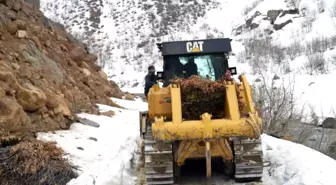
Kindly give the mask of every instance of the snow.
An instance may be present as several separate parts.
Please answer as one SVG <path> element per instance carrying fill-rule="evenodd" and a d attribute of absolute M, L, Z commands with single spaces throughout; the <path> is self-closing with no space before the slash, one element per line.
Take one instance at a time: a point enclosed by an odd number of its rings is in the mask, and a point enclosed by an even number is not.
<path fill-rule="evenodd" d="M 65 157 L 69 160 L 70 164 L 77 167 L 77 172 L 81 175 L 76 179 L 74 179 L 67 184 L 70 185 L 109 185 L 118 184 L 133 185 L 136 179 L 134 170 L 133 164 L 129 161 L 135 157 L 133 152 L 138 151 L 139 133 L 139 110 L 146 110 L 148 105 L 138 99 L 135 101 L 130 101 L 118 99 L 113 99 L 117 103 L 127 109 L 121 109 L 98 104 L 101 112 L 113 110 L 117 114 L 112 117 L 92 115 L 82 113 L 77 116 L 88 119 L 96 122 L 100 124 L 99 128 L 84 125 L 80 123 L 74 123 L 69 130 L 65 130 L 46 133 L 38 133 L 37 139 L 44 141 L 56 141 L 58 146 L 62 148 L 66 153 Z"/>
<path fill-rule="evenodd" d="M 333 159 L 305 146 L 276 138 L 263 134 L 262 137 L 262 144 L 264 155 L 264 161 L 270 161 L 270 167 L 268 167 L 264 170 L 263 179 L 264 183 L 268 185 L 334 185 L 336 182 L 336 177 L 334 174 L 336 167 L 336 161 Z"/>
<path fill-rule="evenodd" d="M 134 152 L 138 151 L 139 133 L 139 111 L 147 110 L 147 103 L 143 102 L 139 99 L 131 101 L 113 98 L 114 101 L 127 109 L 121 109 L 112 107 L 105 105 L 98 104 L 101 112 L 113 110 L 117 115 L 111 117 L 92 115 L 83 113 L 78 116 L 100 123 L 100 128 L 91 127 L 78 123 L 74 123 L 69 130 L 60 131 L 45 133 L 38 133 L 38 139 L 44 141 L 56 141 L 58 146 L 62 148 L 66 153 L 65 157 L 69 160 L 70 164 L 76 167 L 79 177 L 70 181 L 67 185 L 110 185 L 117 184 L 134 185 L 136 180 L 135 168 L 132 160 L 137 160 Z M 279 139 L 263 134 L 262 136 L 262 147 L 264 154 L 264 162 L 270 162 L 269 166 L 265 167 L 262 180 L 264 184 L 271 185 L 335 185 L 336 178 L 333 174 L 336 168 L 336 161 L 321 153 L 302 145 Z"/>
<path fill-rule="evenodd" d="M 250 16 L 251 14 L 253 15 L 255 11 L 259 11 L 262 14 L 266 15 L 268 10 L 272 10 L 287 9 L 287 5 L 285 1 L 283 0 L 264 0 L 263 2 L 258 5 L 255 9 L 250 12 Z"/>

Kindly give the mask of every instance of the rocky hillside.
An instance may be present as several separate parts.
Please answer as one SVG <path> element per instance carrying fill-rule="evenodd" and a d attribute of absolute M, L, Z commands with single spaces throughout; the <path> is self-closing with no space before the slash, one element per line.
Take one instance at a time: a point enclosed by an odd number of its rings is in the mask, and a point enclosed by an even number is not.
<path fill-rule="evenodd" d="M 98 114 L 96 103 L 117 106 L 109 97 L 123 97 L 123 93 L 119 88 L 116 83 L 107 80 L 107 76 L 96 63 L 97 59 L 96 55 L 90 53 L 87 48 L 64 30 L 63 27 L 45 17 L 42 12 L 38 10 L 38 6 L 18 0 L 2 0 L 0 3 L 0 131 L 0 147 L 4 140 L 5 133 L 9 133 L 22 136 L 33 133 L 58 129 L 67 129 L 74 118 L 74 113 L 85 112 Z"/>

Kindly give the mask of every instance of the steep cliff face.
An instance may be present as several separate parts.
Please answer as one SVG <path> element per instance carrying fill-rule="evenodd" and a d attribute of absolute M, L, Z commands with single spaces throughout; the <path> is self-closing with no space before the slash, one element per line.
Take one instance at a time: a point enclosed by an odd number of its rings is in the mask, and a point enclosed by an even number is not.
<path fill-rule="evenodd" d="M 97 57 L 89 52 L 83 45 L 64 30 L 60 25 L 56 24 L 45 17 L 38 9 L 38 5 L 39 1 L 26 1 L 33 4 L 18 0 L 4 0 L 0 2 L 0 130 L 19 135 L 41 131 L 45 131 L 68 128 L 73 119 L 73 113 L 83 112 L 98 113 L 95 103 L 101 103 L 116 106 L 109 97 L 121 97 L 123 94 L 115 83 L 107 80 L 107 76 L 96 63 Z"/>

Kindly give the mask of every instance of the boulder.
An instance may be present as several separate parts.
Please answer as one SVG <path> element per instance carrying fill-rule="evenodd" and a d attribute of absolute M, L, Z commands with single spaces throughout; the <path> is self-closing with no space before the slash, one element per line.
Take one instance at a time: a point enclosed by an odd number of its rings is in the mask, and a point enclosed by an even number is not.
<path fill-rule="evenodd" d="M 6 28 L 9 34 L 10 33 L 11 35 L 15 35 L 16 34 L 18 30 L 17 25 L 13 22 L 9 22 L 6 24 Z"/>
<path fill-rule="evenodd" d="M 98 128 L 100 127 L 100 124 L 94 121 L 83 118 L 78 118 L 77 122 L 78 120 L 78 122 L 88 126 L 90 126 Z"/>
<path fill-rule="evenodd" d="M 22 106 L 25 111 L 35 111 L 42 107 L 46 105 L 46 102 L 47 98 L 44 92 L 38 88 L 30 84 L 26 83 L 23 88 L 20 88 L 16 94 L 16 96 L 18 103 Z"/>
<path fill-rule="evenodd" d="M 88 54 L 87 59 L 87 61 L 96 62 L 98 58 L 97 57 L 97 56 L 92 54 Z"/>
<path fill-rule="evenodd" d="M 47 99 L 46 102 L 46 106 L 49 108 L 56 108 L 60 103 L 61 105 L 62 97 L 53 93 L 49 92 L 47 93 L 46 94 Z"/>
<path fill-rule="evenodd" d="M 295 9 L 286 10 L 282 11 L 281 15 L 278 17 L 282 17 L 286 15 L 287 14 L 299 14 L 300 13 L 299 9 L 295 8 Z"/>
<path fill-rule="evenodd" d="M 50 40 L 46 40 L 44 44 L 46 47 L 50 47 L 51 45 L 51 44 Z"/>
<path fill-rule="evenodd" d="M 61 44 L 60 47 L 61 50 L 65 52 L 68 52 L 68 50 L 66 46 Z"/>
<path fill-rule="evenodd" d="M 32 76 L 32 72 L 30 68 L 28 66 L 24 65 L 20 67 L 19 70 L 19 76 L 23 78 L 30 79 Z"/>
<path fill-rule="evenodd" d="M 18 30 L 16 34 L 17 37 L 23 39 L 23 38 L 27 38 L 28 36 L 27 32 L 23 30 Z"/>
<path fill-rule="evenodd" d="M 20 67 L 17 63 L 13 63 L 11 64 L 13 69 L 15 70 L 19 70 L 20 68 Z"/>
<path fill-rule="evenodd" d="M 18 20 L 16 21 L 17 27 L 19 30 L 27 30 L 27 23 L 26 22 L 21 20 Z"/>
<path fill-rule="evenodd" d="M 86 76 L 84 77 L 87 77 L 91 75 L 91 73 L 88 69 L 84 68 L 85 69 L 81 68 L 81 72 Z"/>
<path fill-rule="evenodd" d="M 111 117 L 115 115 L 115 112 L 113 111 L 107 111 L 105 112 L 101 112 L 100 115 L 102 115 L 106 116 Z"/>
<path fill-rule="evenodd" d="M 82 62 L 87 60 L 86 55 L 86 53 L 84 49 L 80 47 L 77 47 L 73 48 L 70 52 L 70 58 L 78 64 L 80 64 Z"/>
<path fill-rule="evenodd" d="M 72 114 L 69 108 L 63 98 L 60 99 L 60 103 L 57 107 L 53 108 L 53 111 L 55 115 L 62 115 L 67 117 L 71 117 L 72 115 Z"/>
<path fill-rule="evenodd" d="M 271 23 L 272 25 L 276 19 L 282 11 L 283 10 L 269 10 L 267 13 L 267 17 L 268 17 Z"/>
<path fill-rule="evenodd" d="M 250 28 L 251 30 L 259 27 L 259 24 L 255 23 L 252 23 L 250 26 Z"/>
<path fill-rule="evenodd" d="M 14 73 L 8 72 L 6 72 L 0 71 L 0 81 L 2 81 L 6 84 L 9 85 L 7 86 L 14 90 L 18 90 L 20 87 L 18 83 L 13 74 Z"/>
<path fill-rule="evenodd" d="M 256 11 L 253 16 L 245 21 L 245 26 L 246 28 L 250 28 L 253 21 L 257 16 L 261 15 L 262 14 L 258 11 Z"/>
<path fill-rule="evenodd" d="M 7 16 L 13 21 L 17 20 L 17 16 L 16 15 L 13 11 L 9 11 L 8 13 L 7 11 Z"/>
<path fill-rule="evenodd" d="M 336 127 L 336 119 L 331 117 L 329 117 L 325 119 L 322 123 L 322 127 L 325 128 L 330 128 L 335 129 Z"/>
<path fill-rule="evenodd" d="M 125 97 L 126 100 L 135 100 L 135 99 L 134 95 L 127 93 Z"/>
<path fill-rule="evenodd" d="M 39 37 L 34 36 L 31 38 L 32 40 L 35 44 L 37 48 L 41 49 L 42 47 L 42 46 L 38 38 Z"/>
<path fill-rule="evenodd" d="M 30 120 L 26 113 L 24 111 L 22 107 L 15 100 L 8 97 L 4 97 L 0 99 L 0 128 L 3 128 L 9 131 L 13 131 L 21 128 L 26 126 L 30 124 Z"/>
<path fill-rule="evenodd" d="M 99 74 L 103 79 L 107 79 L 108 78 L 107 74 L 103 71 L 100 71 L 98 72 Z"/>
<path fill-rule="evenodd" d="M 276 31 L 281 29 L 287 25 L 287 24 L 292 23 L 294 22 L 290 19 L 288 20 L 287 21 L 280 24 L 274 24 L 273 27 L 275 31 L 276 29 Z"/>

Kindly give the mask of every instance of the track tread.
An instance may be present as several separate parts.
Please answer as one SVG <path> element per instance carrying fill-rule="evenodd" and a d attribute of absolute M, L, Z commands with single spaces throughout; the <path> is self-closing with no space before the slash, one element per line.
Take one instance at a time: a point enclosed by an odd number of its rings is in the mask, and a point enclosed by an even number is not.
<path fill-rule="evenodd" d="M 145 166 L 145 170 L 146 180 L 148 185 L 173 185 L 174 183 L 174 177 L 173 168 L 174 160 L 173 162 L 172 144 L 170 143 L 159 143 L 153 139 L 152 135 L 152 131 L 150 125 L 147 125 L 147 131 L 144 136 L 144 144 Z M 154 167 L 159 168 L 163 168 L 163 171 L 159 170 L 161 172 L 155 171 Z M 159 150 L 154 146 L 156 146 L 158 145 L 160 146 L 160 150 Z"/>
<path fill-rule="evenodd" d="M 263 174 L 263 154 L 261 146 L 261 141 L 260 139 L 256 140 L 244 139 L 235 138 L 234 140 L 233 138 L 233 143 L 235 158 L 235 173 L 234 177 L 236 181 L 240 181 L 246 182 L 257 181 L 261 179 Z"/>

